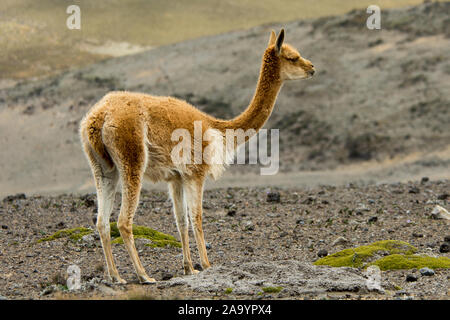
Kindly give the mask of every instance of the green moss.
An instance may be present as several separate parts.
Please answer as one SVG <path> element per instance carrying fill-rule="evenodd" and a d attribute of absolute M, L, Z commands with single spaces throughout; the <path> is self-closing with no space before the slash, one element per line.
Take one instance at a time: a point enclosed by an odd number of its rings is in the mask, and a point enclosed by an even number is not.
<path fill-rule="evenodd" d="M 364 267 L 373 260 L 374 256 L 378 254 L 386 255 L 395 254 L 412 254 L 416 252 L 416 248 L 406 242 L 394 240 L 385 240 L 372 243 L 372 244 L 355 248 L 346 249 L 331 255 L 322 258 L 316 261 L 314 265 L 326 265 L 336 267 L 357 267 L 359 268 Z"/>
<path fill-rule="evenodd" d="M 396 291 L 399 291 L 404 289 L 398 285 L 394 284 L 394 286 L 393 286 Z"/>
<path fill-rule="evenodd" d="M 168 235 L 147 227 L 143 226 L 133 225 L 133 234 L 135 239 L 142 238 L 148 239 L 152 242 L 145 246 L 156 247 L 164 247 L 168 246 L 177 247 L 181 247 L 181 243 L 177 241 L 175 237 Z M 113 237 L 112 243 L 123 243 L 123 240 L 118 229 L 116 221 L 110 224 L 111 234 L 112 239 Z"/>
<path fill-rule="evenodd" d="M 77 227 L 79 228 L 67 229 L 66 229 L 58 231 L 52 235 L 38 240 L 38 243 L 46 241 L 52 241 L 61 238 L 69 238 L 72 240 L 77 241 L 81 239 L 84 235 L 92 234 L 94 230 L 82 227 Z"/>
<path fill-rule="evenodd" d="M 226 294 L 231 294 L 233 290 L 232 288 L 226 288 L 225 293 Z"/>
<path fill-rule="evenodd" d="M 151 241 L 151 243 L 145 245 L 147 246 L 154 247 L 164 247 L 168 246 L 177 247 L 181 247 L 181 243 L 177 241 L 175 237 L 162 233 L 150 228 L 143 226 L 133 225 L 133 234 L 135 239 L 139 238 L 143 238 L 147 239 Z M 87 228 L 79 227 L 77 228 L 60 230 L 53 234 L 47 237 L 38 240 L 37 242 L 50 241 L 62 238 L 70 238 L 71 240 L 78 241 L 85 235 L 93 233 L 93 230 Z M 116 221 L 110 224 L 112 243 L 118 243 L 123 244 L 123 240 L 118 229 Z"/>
<path fill-rule="evenodd" d="M 276 293 L 280 292 L 283 288 L 281 287 L 263 287 L 262 290 L 266 293 Z"/>
<path fill-rule="evenodd" d="M 405 242 L 396 240 L 383 240 L 367 245 L 343 250 L 334 254 L 322 258 L 313 263 L 316 265 L 326 265 L 334 267 L 350 267 L 365 268 L 371 265 L 376 265 L 382 270 L 407 269 L 427 267 L 432 268 L 450 268 L 450 259 L 445 257 L 437 258 L 432 257 L 415 255 L 417 249 L 411 245 Z"/>
<path fill-rule="evenodd" d="M 450 259 L 446 257 L 440 257 L 438 258 L 426 256 L 412 255 L 408 255 L 394 254 L 379 259 L 374 262 L 373 265 L 377 265 L 381 270 L 411 269 L 414 268 L 419 269 L 425 267 L 433 269 L 444 268 L 450 268 Z"/>

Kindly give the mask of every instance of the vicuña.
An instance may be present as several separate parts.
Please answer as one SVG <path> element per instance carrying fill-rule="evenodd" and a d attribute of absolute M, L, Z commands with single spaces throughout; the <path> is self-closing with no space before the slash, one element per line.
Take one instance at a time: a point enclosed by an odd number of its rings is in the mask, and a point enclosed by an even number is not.
<path fill-rule="evenodd" d="M 147 178 L 154 182 L 161 181 L 167 182 L 182 246 L 184 274 L 194 274 L 198 272 L 194 269 L 190 254 L 188 228 L 191 222 L 203 270 L 211 266 L 207 256 L 202 225 L 202 199 L 205 180 L 208 176 L 217 179 L 224 170 L 226 164 L 232 156 L 239 143 L 234 143 L 233 148 L 223 153 L 223 138 L 227 129 L 240 130 L 254 129 L 256 133 L 265 123 L 272 112 L 277 95 L 284 81 L 309 78 L 314 74 L 315 70 L 311 62 L 301 56 L 298 51 L 288 44 L 283 44 L 285 34 L 283 28 L 277 37 L 272 30 L 268 45 L 264 53 L 259 78 L 254 96 L 246 110 L 232 120 L 222 120 L 206 114 L 184 101 L 175 98 L 128 92 L 110 92 L 94 105 L 83 119 L 80 126 L 81 141 L 95 180 L 98 203 L 97 226 L 100 236 L 110 280 L 121 283 L 127 283 L 120 276 L 112 256 L 110 233 L 110 218 L 114 202 L 116 187 L 120 177 L 122 188 L 122 198 L 120 212 L 118 219 L 118 227 L 139 279 L 143 283 L 151 283 L 156 281 L 147 275 L 136 251 L 132 230 L 133 217 L 138 205 L 143 178 Z M 206 148 L 210 157 L 222 157 L 222 161 L 216 161 L 212 164 L 203 162 L 197 163 L 174 163 L 171 158 L 171 152 L 177 142 L 171 140 L 172 131 L 180 128 L 187 129 L 193 137 L 194 121 L 201 121 L 203 133 L 209 129 L 211 138 L 198 144 L 193 141 L 192 153 L 200 147 L 203 155 Z"/>

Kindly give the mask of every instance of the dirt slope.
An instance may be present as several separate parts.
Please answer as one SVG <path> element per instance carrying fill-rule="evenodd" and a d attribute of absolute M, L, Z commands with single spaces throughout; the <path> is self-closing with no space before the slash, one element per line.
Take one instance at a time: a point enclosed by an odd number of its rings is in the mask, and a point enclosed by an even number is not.
<path fill-rule="evenodd" d="M 138 54 L 104 61 L 83 69 L 68 72 L 48 80 L 25 81 L 12 85 L 5 83 L 0 93 L 0 196 L 22 191 L 26 193 L 81 192 L 93 189 L 88 165 L 81 151 L 77 131 L 79 121 L 89 108 L 108 91 L 125 89 L 161 95 L 173 95 L 186 99 L 203 110 L 224 118 L 230 118 L 243 110 L 251 99 L 257 80 L 261 57 L 271 29 L 286 28 L 286 41 L 298 47 L 302 55 L 312 60 L 318 71 L 312 80 L 284 84 L 275 109 L 266 127 L 280 129 L 280 171 L 286 178 L 295 177 L 316 183 L 326 183 L 328 170 L 339 169 L 333 173 L 337 184 L 357 180 L 407 180 L 411 176 L 427 175 L 444 178 L 449 176 L 450 106 L 450 42 L 449 31 L 450 2 L 425 4 L 409 8 L 382 12 L 382 31 L 370 31 L 365 26 L 366 13 L 363 9 L 341 16 L 294 22 L 281 25 L 267 25 L 248 30 L 207 37 L 158 48 Z M 247 176 L 258 172 L 258 166 L 236 166 L 231 167 L 225 178 L 237 184 L 253 180 Z M 285 184 L 282 175 L 274 178 L 275 184 Z M 368 167 L 378 171 L 372 176 L 365 174 Z"/>

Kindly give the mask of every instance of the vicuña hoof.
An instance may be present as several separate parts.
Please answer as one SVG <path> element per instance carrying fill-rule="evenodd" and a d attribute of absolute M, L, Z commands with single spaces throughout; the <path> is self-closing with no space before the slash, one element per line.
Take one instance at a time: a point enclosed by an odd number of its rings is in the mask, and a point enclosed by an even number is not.
<path fill-rule="evenodd" d="M 111 282 L 118 284 L 126 284 L 127 282 L 127 281 L 123 279 L 119 276 L 111 276 L 109 277 Z"/>
<path fill-rule="evenodd" d="M 184 272 L 185 275 L 194 275 L 199 273 L 201 271 L 194 269 L 185 269 Z"/>
<path fill-rule="evenodd" d="M 139 280 L 141 284 L 152 284 L 156 283 L 156 280 L 153 278 L 151 278 L 147 276 L 139 276 Z"/>

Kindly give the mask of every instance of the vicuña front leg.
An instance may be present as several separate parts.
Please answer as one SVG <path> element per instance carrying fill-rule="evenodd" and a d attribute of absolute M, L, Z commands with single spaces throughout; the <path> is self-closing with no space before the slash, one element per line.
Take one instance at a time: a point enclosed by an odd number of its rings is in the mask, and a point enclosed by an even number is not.
<path fill-rule="evenodd" d="M 187 203 L 191 222 L 198 249 L 202 267 L 204 269 L 209 268 L 210 264 L 208 260 L 203 231 L 202 224 L 202 209 L 203 187 L 204 179 L 196 179 L 196 180 L 185 181 L 185 191 L 187 199 Z"/>
<path fill-rule="evenodd" d="M 190 252 L 189 241 L 189 236 L 188 232 L 189 224 L 188 214 L 186 204 L 183 188 L 181 180 L 178 179 L 173 181 L 169 182 L 169 193 L 173 203 L 173 208 L 177 226 L 182 244 L 183 260 L 184 273 L 187 275 L 198 273 L 198 271 L 193 268 Z"/>

